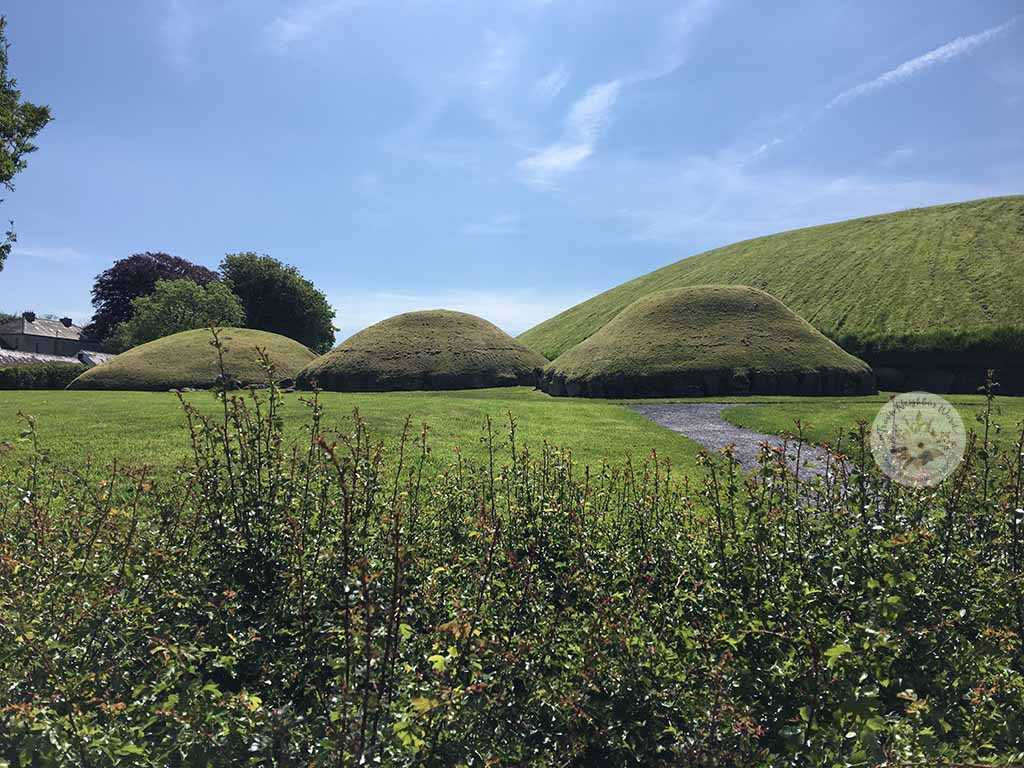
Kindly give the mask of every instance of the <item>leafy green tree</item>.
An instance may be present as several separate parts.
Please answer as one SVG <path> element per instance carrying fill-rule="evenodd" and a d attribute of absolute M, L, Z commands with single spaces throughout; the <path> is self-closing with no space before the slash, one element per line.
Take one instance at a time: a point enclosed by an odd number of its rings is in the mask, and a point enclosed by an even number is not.
<path fill-rule="evenodd" d="M 14 190 L 13 177 L 27 166 L 26 156 L 37 148 L 32 141 L 39 132 L 51 119 L 49 108 L 23 101 L 15 79 L 9 78 L 7 73 L 9 44 L 6 39 L 6 18 L 0 15 L 0 184 L 9 191 Z M 9 254 L 16 239 L 12 223 L 0 245 L 0 271 Z"/>
<path fill-rule="evenodd" d="M 124 349 L 183 331 L 212 325 L 234 327 L 244 324 L 245 313 L 240 301 L 225 284 L 217 281 L 202 286 L 190 280 L 159 280 L 153 293 L 133 300 L 134 313 L 131 319 L 120 326 L 116 335 L 117 346 Z"/>
<path fill-rule="evenodd" d="M 92 303 L 96 310 L 91 322 L 83 331 L 90 340 L 105 342 L 111 338 L 119 325 L 130 320 L 134 313 L 133 300 L 151 294 L 155 289 L 157 282 L 163 280 L 188 280 L 203 286 L 219 278 L 216 272 L 182 258 L 161 252 L 144 252 L 118 260 L 109 268 L 97 276 L 92 291 Z"/>
<path fill-rule="evenodd" d="M 333 346 L 335 329 L 332 322 L 335 314 L 324 294 L 294 268 L 268 255 L 261 256 L 251 252 L 226 255 L 220 266 L 224 281 L 241 300 L 245 308 L 247 327 L 277 333 L 299 341 L 317 352 L 326 352 Z"/>

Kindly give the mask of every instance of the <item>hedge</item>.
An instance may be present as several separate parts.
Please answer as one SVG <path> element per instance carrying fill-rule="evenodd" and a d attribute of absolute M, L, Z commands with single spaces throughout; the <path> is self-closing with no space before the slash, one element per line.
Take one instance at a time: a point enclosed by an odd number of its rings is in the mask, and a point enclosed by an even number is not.
<path fill-rule="evenodd" d="M 19 365 L 0 367 L 0 390 L 31 390 L 62 389 L 90 367 L 82 364 L 56 363 L 41 363 L 39 364 Z"/>

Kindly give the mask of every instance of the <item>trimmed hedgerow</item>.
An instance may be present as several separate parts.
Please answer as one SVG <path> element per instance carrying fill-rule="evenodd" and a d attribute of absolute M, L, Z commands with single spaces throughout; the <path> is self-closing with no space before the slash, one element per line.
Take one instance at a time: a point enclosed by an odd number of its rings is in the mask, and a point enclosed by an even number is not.
<path fill-rule="evenodd" d="M 911 335 L 887 334 L 879 331 L 855 335 L 841 335 L 835 339 L 839 345 L 877 366 L 908 367 L 990 367 L 999 370 L 1015 370 L 1024 366 L 1024 327 L 1005 327 L 962 330 L 943 328 Z"/>
<path fill-rule="evenodd" d="M 518 444 L 514 419 L 504 442 L 486 425 L 489 460 L 475 468 L 457 456 L 445 471 L 427 475 L 428 431 L 407 427 L 397 452 L 387 453 L 358 420 L 345 436 L 325 432 L 316 395 L 311 395 L 308 442 L 291 451 L 282 437 L 277 390 L 244 397 L 220 392 L 220 414 L 208 417 L 183 400 L 194 455 L 174 479 L 157 483 L 143 470 L 63 471 L 39 448 L 28 464 L 0 474 L 0 760 L 13 766 L 312 765 L 446 766 L 451 765 L 1010 765 L 1024 750 L 1023 436 L 996 444 L 990 418 L 959 471 L 940 490 L 914 491 L 891 485 L 871 468 L 862 427 L 826 483 L 793 477 L 781 452 L 765 450 L 763 471 L 745 479 L 728 457 L 705 457 L 707 480 L 697 488 L 679 481 L 656 455 L 643 464 L 576 472 L 570 453 L 548 447 L 535 456 Z"/>
<path fill-rule="evenodd" d="M 72 381 L 88 369 L 88 366 L 70 363 L 40 363 L 34 364 L 0 367 L 0 390 L 27 390 L 64 389 Z"/>

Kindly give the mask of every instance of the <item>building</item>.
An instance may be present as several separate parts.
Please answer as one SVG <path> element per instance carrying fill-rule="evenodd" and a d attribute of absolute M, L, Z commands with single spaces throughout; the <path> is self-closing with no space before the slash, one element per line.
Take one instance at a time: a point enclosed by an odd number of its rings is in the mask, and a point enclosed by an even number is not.
<path fill-rule="evenodd" d="M 8 350 L 45 355 L 53 355 L 63 357 L 76 357 L 80 351 L 98 349 L 98 345 L 81 341 L 82 329 L 72 323 L 71 318 L 63 318 L 59 321 L 38 318 L 33 312 L 24 312 L 20 318 L 0 325 L 0 348 Z"/>

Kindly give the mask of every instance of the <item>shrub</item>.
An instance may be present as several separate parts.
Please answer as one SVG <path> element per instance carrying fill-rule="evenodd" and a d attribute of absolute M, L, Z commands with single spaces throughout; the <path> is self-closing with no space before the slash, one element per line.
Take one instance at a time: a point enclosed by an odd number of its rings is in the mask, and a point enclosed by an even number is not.
<path fill-rule="evenodd" d="M 227 286 L 220 282 L 214 281 L 204 286 L 187 279 L 158 281 L 153 292 L 149 295 L 135 298 L 132 302 L 133 312 L 131 319 L 120 325 L 115 333 L 114 345 L 122 350 L 185 331 L 214 326 L 230 327 L 243 325 L 245 314 L 240 301 Z"/>
<path fill-rule="evenodd" d="M 299 446 L 284 443 L 276 389 L 243 397 L 219 392 L 220 414 L 209 416 L 182 400 L 194 455 L 173 480 L 158 484 L 143 470 L 61 471 L 40 450 L 0 488 L 0 754 L 10 765 L 740 765 L 1009 764 L 1024 748 L 1022 436 L 994 445 L 987 430 L 972 440 L 965 465 L 938 491 L 912 491 L 890 484 L 870 467 L 862 427 L 826 483 L 791 477 L 781 451 L 765 450 L 763 471 L 745 479 L 729 457 L 705 457 L 708 475 L 698 488 L 679 482 L 655 455 L 641 465 L 576 471 L 570 453 L 546 446 L 538 456 L 518 444 L 512 418 L 504 445 L 488 423 L 483 434 L 491 459 L 480 468 L 456 459 L 436 476 L 425 472 L 429 433 L 407 424 L 399 448 L 389 455 L 358 420 L 348 434 L 331 436 L 321 427 L 322 407 L 312 395 L 308 434 Z"/>
<path fill-rule="evenodd" d="M 30 390 L 63 389 L 89 367 L 84 365 L 65 363 L 42 363 L 36 364 L 0 367 L 0 390 Z"/>

